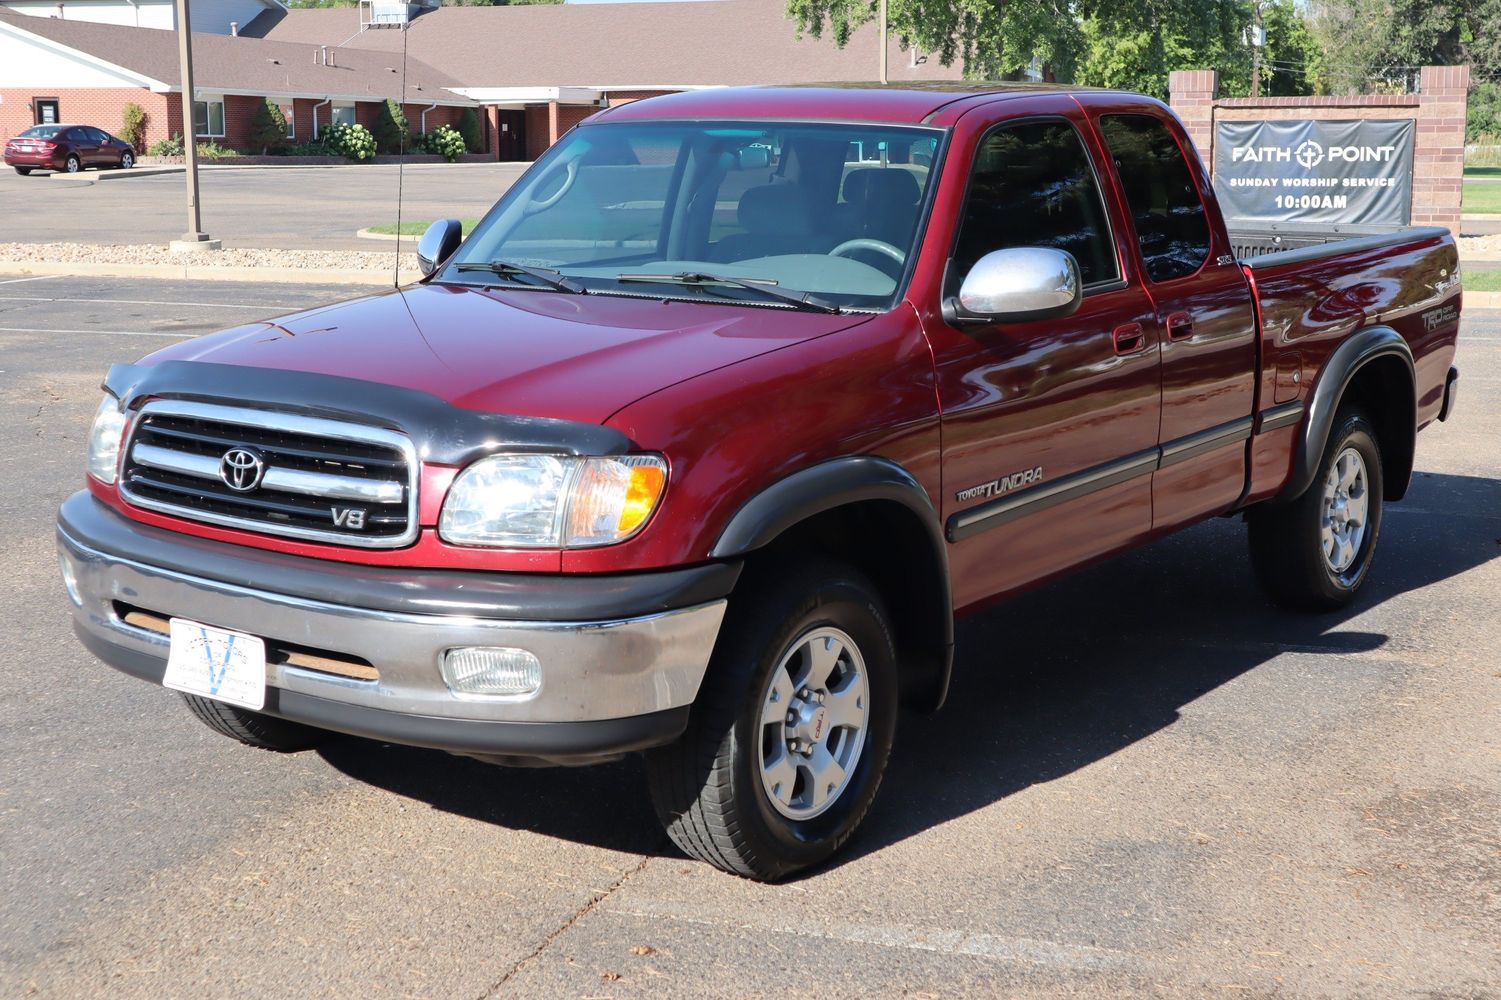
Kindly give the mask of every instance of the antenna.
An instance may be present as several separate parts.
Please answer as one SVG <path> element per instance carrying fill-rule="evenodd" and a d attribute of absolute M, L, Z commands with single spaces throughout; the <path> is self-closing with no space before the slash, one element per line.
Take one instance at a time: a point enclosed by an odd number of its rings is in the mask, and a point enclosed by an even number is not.
<path fill-rule="evenodd" d="M 405 152 L 408 128 L 401 131 L 398 142 L 398 193 L 396 219 L 395 259 L 393 266 L 393 287 L 400 287 L 400 268 L 403 236 L 401 231 Z M 405 116 L 407 73 L 407 32 L 408 24 L 404 23 L 400 27 L 402 35 L 402 75 L 399 108 L 405 121 Z"/>

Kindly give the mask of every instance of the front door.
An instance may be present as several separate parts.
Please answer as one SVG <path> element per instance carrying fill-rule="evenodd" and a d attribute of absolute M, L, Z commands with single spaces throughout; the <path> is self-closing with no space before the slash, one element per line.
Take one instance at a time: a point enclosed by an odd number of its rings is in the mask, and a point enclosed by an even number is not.
<path fill-rule="evenodd" d="M 1112 114 L 1104 97 L 1085 97 L 1102 109 L 1097 120 L 1134 225 L 1147 289 L 1155 304 L 1162 359 L 1161 467 L 1153 479 L 1153 530 L 1167 530 L 1227 510 L 1238 500 L 1245 485 L 1247 444 L 1252 432 L 1256 361 L 1256 327 L 1250 287 L 1234 256 L 1222 225 L 1215 233 L 1204 203 L 1211 195 L 1187 139 L 1165 112 Z"/>
<path fill-rule="evenodd" d="M 1056 320 L 960 327 L 940 324 L 931 331 L 942 412 L 943 480 L 942 512 L 948 534 L 956 607 L 963 610 L 1125 545 L 1150 531 L 1151 473 L 1155 467 L 1159 409 L 1159 365 L 1152 303 L 1123 260 L 1124 243 L 1114 235 L 1095 164 L 1082 137 L 1085 122 L 1071 101 L 1058 100 L 1055 115 L 1001 123 L 979 138 L 944 293 L 952 296 L 973 263 L 989 251 L 1016 246 L 1045 246 L 1066 250 L 1077 259 L 1086 294 L 1075 314 Z"/>

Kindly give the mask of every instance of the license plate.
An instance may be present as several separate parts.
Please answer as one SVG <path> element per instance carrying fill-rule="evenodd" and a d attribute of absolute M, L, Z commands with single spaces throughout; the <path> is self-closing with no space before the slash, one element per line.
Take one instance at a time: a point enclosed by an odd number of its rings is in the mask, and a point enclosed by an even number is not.
<path fill-rule="evenodd" d="M 162 683 L 167 687 L 254 710 L 264 708 L 266 659 L 264 641 L 255 637 L 173 617 L 170 621 L 170 648 L 167 667 Z"/>

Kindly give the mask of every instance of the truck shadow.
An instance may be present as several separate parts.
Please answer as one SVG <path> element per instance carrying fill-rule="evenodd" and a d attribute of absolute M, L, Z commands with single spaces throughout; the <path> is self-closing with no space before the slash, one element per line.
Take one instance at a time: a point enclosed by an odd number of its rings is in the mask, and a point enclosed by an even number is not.
<path fill-rule="evenodd" d="M 1353 618 L 1401 595 L 1450 578 L 1501 556 L 1501 480 L 1419 473 L 1406 500 L 1388 507 L 1374 573 L 1355 607 L 1314 617 L 1281 611 L 1263 598 L 1252 577 L 1240 520 L 1215 520 L 1073 575 L 961 622 L 954 684 L 947 707 L 933 717 L 905 717 L 880 796 L 858 837 L 831 864 L 845 863 L 1110 756 L 1177 721 L 1183 706 L 1289 650 L 1337 659 L 1381 648 L 1389 639 L 1382 633 L 1343 629 Z M 639 759 L 583 769 L 510 770 L 427 751 L 347 739 L 321 750 L 328 762 L 353 778 L 473 819 L 622 851 L 672 854 L 651 813 Z"/>

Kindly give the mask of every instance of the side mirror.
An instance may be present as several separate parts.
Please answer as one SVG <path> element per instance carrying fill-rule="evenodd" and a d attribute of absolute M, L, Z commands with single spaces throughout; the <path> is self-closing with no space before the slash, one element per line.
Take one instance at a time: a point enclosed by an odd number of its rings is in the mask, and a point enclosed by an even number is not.
<path fill-rule="evenodd" d="M 1068 252 L 1046 247 L 1016 247 L 991 252 L 980 259 L 964 278 L 957 297 L 944 300 L 943 309 L 944 319 L 952 324 L 1024 322 L 1067 316 L 1077 309 L 1081 301 L 1081 281 L 1077 260 Z"/>
<path fill-rule="evenodd" d="M 462 224 L 456 219 L 435 220 L 423 234 L 418 243 L 417 252 L 419 268 L 424 275 L 429 275 L 456 250 L 462 240 Z"/>

